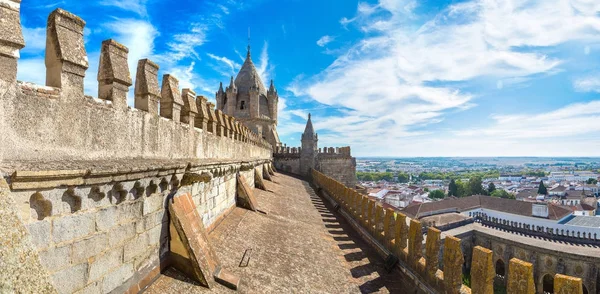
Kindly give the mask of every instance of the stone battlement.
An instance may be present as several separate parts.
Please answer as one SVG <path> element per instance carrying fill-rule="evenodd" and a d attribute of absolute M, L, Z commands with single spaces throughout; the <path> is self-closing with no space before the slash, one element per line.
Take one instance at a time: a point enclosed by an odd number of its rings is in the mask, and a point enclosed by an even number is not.
<path fill-rule="evenodd" d="M 477 245 L 472 249 L 470 287 L 463 284 L 463 265 L 466 256 L 461 247 L 461 240 L 453 236 L 445 236 L 443 243 L 441 230 L 431 227 L 427 229 L 425 248 L 423 248 L 422 223 L 414 219 L 408 219 L 403 213 L 398 213 L 392 208 L 384 208 L 375 201 L 345 186 L 341 183 L 317 171 L 312 170 L 312 177 L 314 184 L 340 205 L 342 214 L 358 226 L 357 229 L 367 235 L 376 245 L 384 256 L 391 254 L 399 258 L 399 264 L 402 271 L 407 272 L 431 291 L 442 293 L 493 293 L 496 274 L 493 263 L 494 251 Z M 534 264 L 513 257 L 508 264 L 507 293 L 536 293 L 536 284 L 534 280 Z M 583 293 L 582 279 L 564 275 L 557 274 L 553 276 L 554 293 Z M 443 254 L 439 254 L 443 247 Z"/>
<path fill-rule="evenodd" d="M 0 144 L 0 161 L 24 161 L 99 160 L 107 158 L 170 158 L 174 159 L 195 158 L 247 158 L 270 158 L 272 151 L 269 143 L 235 119 L 218 110 L 204 96 L 199 96 L 191 89 L 180 89 L 177 78 L 169 74 L 164 74 L 159 87 L 158 72 L 159 66 L 148 59 L 139 59 L 134 88 L 135 108 L 127 107 L 127 97 L 133 84 L 128 65 L 128 49 L 114 40 L 102 41 L 98 75 L 98 99 L 84 95 L 83 83 L 88 67 L 88 57 L 85 50 L 83 30 L 86 23 L 80 18 L 62 9 L 53 10 L 48 19 L 47 34 L 47 47 L 45 52 L 46 86 L 16 81 L 19 52 L 25 45 L 22 37 L 19 12 L 21 1 L 6 1 L 12 5 L 0 6 L 5 19 L 0 36 L 0 85 L 3 90 L 0 100 L 0 136 L 4 137 Z"/>

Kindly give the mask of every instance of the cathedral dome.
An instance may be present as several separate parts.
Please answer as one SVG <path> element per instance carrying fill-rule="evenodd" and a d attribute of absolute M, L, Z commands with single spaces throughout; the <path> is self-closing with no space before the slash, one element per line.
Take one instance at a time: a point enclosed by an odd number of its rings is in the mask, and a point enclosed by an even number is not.
<path fill-rule="evenodd" d="M 251 87 L 256 86 L 259 90 L 259 96 L 267 96 L 267 92 L 261 79 L 252 61 L 250 54 L 250 49 L 249 47 L 246 59 L 235 79 L 235 85 L 238 90 L 238 93 L 248 93 Z"/>

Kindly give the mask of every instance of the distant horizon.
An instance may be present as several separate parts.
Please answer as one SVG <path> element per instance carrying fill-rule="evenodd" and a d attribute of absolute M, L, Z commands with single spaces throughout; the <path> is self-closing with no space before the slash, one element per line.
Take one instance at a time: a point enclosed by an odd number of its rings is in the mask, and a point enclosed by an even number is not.
<path fill-rule="evenodd" d="M 410 158 L 595 158 L 600 159 L 600 156 L 356 156 L 357 159 L 368 158 L 389 158 L 393 159 Z"/>

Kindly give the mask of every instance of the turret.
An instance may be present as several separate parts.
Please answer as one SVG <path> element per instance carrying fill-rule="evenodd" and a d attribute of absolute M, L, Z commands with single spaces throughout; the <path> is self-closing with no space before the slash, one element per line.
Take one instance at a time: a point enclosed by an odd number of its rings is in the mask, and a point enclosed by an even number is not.
<path fill-rule="evenodd" d="M 257 118 L 260 116 L 259 93 L 260 95 L 259 87 L 255 84 L 256 85 L 252 85 L 249 89 L 250 118 Z"/>
<path fill-rule="evenodd" d="M 275 88 L 273 80 L 271 80 L 270 86 L 267 92 L 267 98 L 269 107 L 269 111 L 271 115 L 272 120 L 276 123 L 274 124 L 277 125 L 278 105 L 278 94 L 276 88 Z"/>
<path fill-rule="evenodd" d="M 225 104 L 226 96 L 225 91 L 224 93 L 222 82 L 220 82 L 220 85 L 218 90 L 215 95 L 215 99 L 217 103 L 217 109 L 223 109 Z"/>
<path fill-rule="evenodd" d="M 226 97 L 223 109 L 224 109 L 225 114 L 231 115 L 233 116 L 235 111 L 237 99 L 238 91 L 235 85 L 234 80 L 232 75 L 230 82 L 230 84 L 226 89 Z"/>
<path fill-rule="evenodd" d="M 316 158 L 318 154 L 318 137 L 314 130 L 311 119 L 311 115 L 309 113 L 307 123 L 303 134 L 301 139 L 302 145 L 300 156 L 300 170 L 301 174 L 305 175 L 309 174 L 311 168 L 315 168 L 316 162 Z"/>

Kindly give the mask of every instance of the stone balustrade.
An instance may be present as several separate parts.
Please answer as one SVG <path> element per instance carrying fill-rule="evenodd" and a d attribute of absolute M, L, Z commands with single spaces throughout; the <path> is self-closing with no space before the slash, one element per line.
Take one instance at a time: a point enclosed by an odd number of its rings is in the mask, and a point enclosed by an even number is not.
<path fill-rule="evenodd" d="M 471 283 L 470 287 L 463 284 L 463 265 L 465 261 L 465 255 L 461 246 L 461 240 L 453 236 L 446 236 L 442 243 L 440 230 L 432 227 L 427 228 L 425 247 L 423 251 L 423 240 L 422 225 L 420 221 L 412 219 L 407 223 L 407 217 L 403 214 L 390 209 L 386 209 L 368 197 L 317 171 L 312 169 L 312 179 L 314 184 L 329 196 L 358 224 L 381 246 L 389 253 L 399 258 L 401 267 L 413 273 L 420 283 L 439 293 L 493 293 L 495 272 L 493 267 L 492 250 L 475 245 L 472 252 L 470 278 Z M 536 293 L 533 264 L 513 257 L 509 263 L 507 282 L 507 293 Z M 557 273 L 554 277 L 554 293 L 583 293 L 582 279 L 563 275 Z M 443 243 L 442 270 L 439 266 L 440 250 L 442 250 Z"/>

